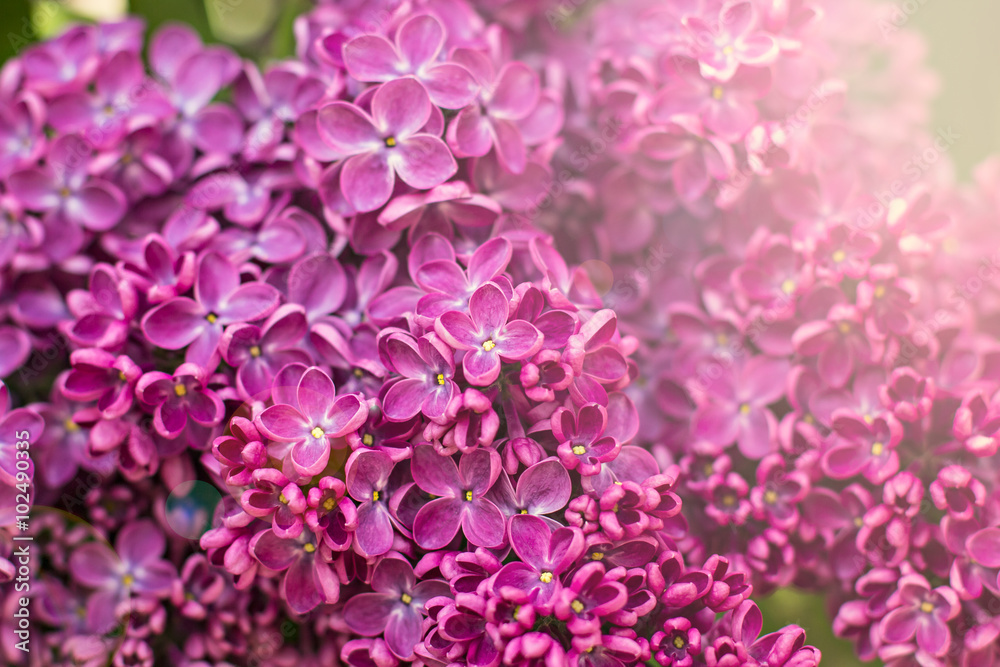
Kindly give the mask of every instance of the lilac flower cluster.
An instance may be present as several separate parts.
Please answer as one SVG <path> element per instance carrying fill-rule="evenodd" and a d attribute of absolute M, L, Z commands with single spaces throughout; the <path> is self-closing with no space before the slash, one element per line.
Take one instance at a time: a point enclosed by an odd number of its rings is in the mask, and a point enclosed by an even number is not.
<path fill-rule="evenodd" d="M 997 310 L 996 160 L 981 165 L 973 187 L 960 189 L 950 181 L 946 151 L 959 136 L 949 128 L 927 128 L 926 100 L 934 81 L 919 65 L 920 40 L 904 31 L 891 43 L 856 28 L 872 24 L 870 2 L 650 2 L 625 0 L 576 14 L 551 66 L 567 100 L 566 142 L 552 158 L 563 196 L 534 218 L 568 259 L 584 262 L 625 332 L 639 340 L 634 356 L 644 380 L 622 389 L 636 404 L 641 424 L 635 442 L 652 450 L 662 469 L 679 468 L 676 486 L 691 531 L 677 542 L 687 561 L 703 568 L 722 555 L 761 592 L 792 585 L 829 595 L 836 633 L 855 641 L 861 659 L 879 658 L 892 667 L 1000 665 L 1000 494 L 995 326 Z M 523 48 L 551 54 L 540 36 L 566 12 L 522 10 L 503 19 L 525 21 Z"/>
<path fill-rule="evenodd" d="M 563 260 L 551 236 L 524 219 L 552 178 L 550 160 L 560 145 L 566 98 L 544 70 L 512 58 L 511 33 L 461 1 L 430 1 L 372 8 L 370 3 L 323 5 L 297 20 L 298 57 L 261 69 L 179 25 L 153 34 L 144 65 L 142 22 L 75 27 L 9 61 L 0 74 L 0 133 L 9 148 L 0 162 L 3 215 L 3 400 L 0 487 L 5 497 L 28 484 L 35 502 L 30 530 L 40 551 L 31 566 L 37 625 L 31 664 L 311 665 L 562 665 L 816 665 L 820 656 L 796 625 L 765 635 L 748 576 L 726 556 L 683 555 L 689 536 L 675 487 L 680 470 L 635 445 L 639 412 L 627 392 L 640 371 L 630 357 L 642 341 L 624 333 L 586 271 Z M 196 481 L 223 491 L 207 532 L 194 528 L 199 508 L 176 510 L 177 490 Z M 12 579 L 13 519 L 0 521 L 0 574 Z M 21 471 L 14 433 L 29 431 L 35 465 Z M 4 633 L 3 656 L 14 663 L 23 658 Z M 22 407 L 7 409 L 7 386 Z"/>

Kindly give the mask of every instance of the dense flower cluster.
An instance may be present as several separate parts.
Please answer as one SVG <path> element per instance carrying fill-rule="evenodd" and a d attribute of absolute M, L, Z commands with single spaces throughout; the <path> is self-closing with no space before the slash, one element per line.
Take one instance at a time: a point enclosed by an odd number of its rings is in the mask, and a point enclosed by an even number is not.
<path fill-rule="evenodd" d="M 263 70 L 177 25 L 153 34 L 144 65 L 142 22 L 76 27 L 10 61 L 0 74 L 0 132 L 8 149 L 0 164 L 3 216 L 3 400 L 0 490 L 35 499 L 29 527 L 15 522 L 14 501 L 3 505 L 0 571 L 6 582 L 28 569 L 35 615 L 30 658 L 37 665 L 380 665 L 633 665 L 653 659 L 664 665 L 816 665 L 820 656 L 795 625 L 765 635 L 747 576 L 721 555 L 694 565 L 681 552 L 687 532 L 674 486 L 680 471 L 632 444 L 639 427 L 636 406 L 625 392 L 639 372 L 630 357 L 640 341 L 623 333 L 585 270 L 568 264 L 524 214 L 545 191 L 564 116 L 563 93 L 528 63 L 512 59 L 509 33 L 459 1 L 407 5 L 323 5 L 297 21 L 298 55 Z M 197 483 L 223 491 L 212 516 L 191 498 Z M 14 554 L 13 534 L 32 533 L 36 555 L 24 565 Z M 21 661 L 12 627 L 4 626 L 4 659 Z M 2 602 L 6 624 L 19 602 L 13 591 Z M 7 409 L 8 386 L 21 407 Z"/>
<path fill-rule="evenodd" d="M 894 666 L 1000 665 L 1000 480 L 996 456 L 998 428 L 995 325 L 997 313 L 996 162 L 978 169 L 975 188 L 962 192 L 949 181 L 947 150 L 959 136 L 949 128 L 926 127 L 926 99 L 934 80 L 917 65 L 920 43 L 904 31 L 885 41 L 866 2 L 647 2 L 626 0 L 575 15 L 564 6 L 526 18 L 538 33 L 550 23 L 576 23 L 559 53 L 567 99 L 567 142 L 554 156 L 558 204 L 536 217 L 566 256 L 585 263 L 626 332 L 640 341 L 634 357 L 643 374 L 624 391 L 637 405 L 641 424 L 636 443 L 651 448 L 661 466 L 681 469 L 676 487 L 691 532 L 678 543 L 688 562 L 701 566 L 722 555 L 761 592 L 792 585 L 828 594 L 837 634 L 855 640 L 859 656 Z M 885 98 L 870 94 L 879 81 Z"/>

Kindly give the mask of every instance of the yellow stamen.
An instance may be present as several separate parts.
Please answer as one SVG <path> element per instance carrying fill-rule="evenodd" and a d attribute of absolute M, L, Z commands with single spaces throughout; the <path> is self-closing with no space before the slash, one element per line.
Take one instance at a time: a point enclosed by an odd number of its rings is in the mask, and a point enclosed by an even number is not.
<path fill-rule="evenodd" d="M 255 358 L 260 356 L 261 355 L 261 351 L 260 347 L 255 345 L 251 347 L 249 351 L 251 355 L 251 356 Z"/>
<path fill-rule="evenodd" d="M 723 54 L 728 56 L 733 54 L 734 52 L 734 47 L 731 45 L 727 45 L 727 46 L 723 48 Z"/>
<path fill-rule="evenodd" d="M 179 397 L 184 397 L 187 393 L 186 387 L 182 384 L 176 384 L 174 388 L 175 394 Z"/>
<path fill-rule="evenodd" d="M 782 282 L 781 287 L 782 291 L 786 294 L 790 294 L 794 291 L 796 287 L 796 283 L 791 279 L 787 279 Z"/>
<path fill-rule="evenodd" d="M 750 413 L 751 412 L 751 408 L 749 404 L 744 403 L 740 406 L 740 410 L 741 414 L 746 415 Z"/>
<path fill-rule="evenodd" d="M 719 346 L 724 346 L 728 344 L 728 335 L 721 333 L 716 335 L 716 341 Z"/>
<path fill-rule="evenodd" d="M 595 551 L 591 553 L 591 559 L 597 561 L 601 561 L 604 557 L 604 553 Z"/>
<path fill-rule="evenodd" d="M 437 384 L 443 386 L 445 383 L 445 377 L 444 375 L 439 373 L 436 377 Z"/>
<path fill-rule="evenodd" d="M 949 254 L 953 254 L 958 250 L 959 244 L 957 240 L 953 237 L 949 237 L 944 240 L 942 244 L 943 251 Z"/>
<path fill-rule="evenodd" d="M 886 287 L 880 284 L 875 290 L 873 295 L 877 298 L 881 298 L 885 296 L 886 292 Z"/>
<path fill-rule="evenodd" d="M 362 438 L 362 443 L 366 446 L 371 446 L 373 443 L 373 436 L 370 434 L 365 434 Z"/>
<path fill-rule="evenodd" d="M 851 326 L 846 322 L 840 322 L 838 325 L 838 329 L 841 334 L 849 334 Z"/>
<path fill-rule="evenodd" d="M 316 549 L 315 545 L 311 544 L 312 543 L 308 543 L 303 546 L 304 551 L 307 553 L 313 553 Z"/>
<path fill-rule="evenodd" d="M 386 138 L 384 143 L 388 147 L 394 147 L 397 145 L 397 141 L 394 137 L 390 136 L 391 137 Z"/>
<path fill-rule="evenodd" d="M 66 419 L 64 422 L 64 429 L 69 432 L 74 432 L 78 431 L 80 427 L 71 419 Z"/>
<path fill-rule="evenodd" d="M 404 604 L 408 605 L 412 603 L 412 598 L 409 594 L 403 593 L 401 596 L 401 600 Z"/>
<path fill-rule="evenodd" d="M 815 418 L 810 414 L 806 414 L 803 418 L 804 422 L 811 425 L 815 423 Z"/>
<path fill-rule="evenodd" d="M 473 493 L 471 490 L 465 492 L 465 500 L 468 501 L 472 501 L 473 499 Z"/>
<path fill-rule="evenodd" d="M 859 528 L 863 525 L 863 519 L 860 517 L 855 517 L 854 520 L 854 525 Z"/>
<path fill-rule="evenodd" d="M 540 581 L 547 584 L 552 582 L 553 577 L 553 573 L 549 571 L 543 571 L 540 576 Z"/>
<path fill-rule="evenodd" d="M 353 372 L 354 376 L 358 378 L 359 378 L 363 377 L 363 373 L 362 369 L 358 368 L 355 368 Z"/>
<path fill-rule="evenodd" d="M 521 509 L 520 512 L 520 514 L 528 514 L 528 511 L 525 509 Z"/>
<path fill-rule="evenodd" d="M 279 495 L 279 501 L 283 504 L 288 504 L 288 500 L 286 496 L 282 493 L 280 494 Z"/>
<path fill-rule="evenodd" d="M 842 250 L 837 250 L 832 254 L 832 258 L 834 262 L 839 263 L 846 259 L 846 252 Z"/>
<path fill-rule="evenodd" d="M 572 453 L 579 456 L 586 454 L 586 448 L 581 445 L 577 445 L 572 448 Z"/>
<path fill-rule="evenodd" d="M 877 456 L 881 455 L 884 450 L 884 444 L 880 442 L 875 442 L 872 446 L 871 451 L 872 455 Z"/>
<path fill-rule="evenodd" d="M 64 187 L 60 189 L 59 193 L 62 198 L 66 198 L 70 196 L 72 194 L 70 189 L 66 187 Z"/>
<path fill-rule="evenodd" d="M 118 376 L 120 381 L 127 381 L 127 377 L 123 371 L 119 371 Z"/>
<path fill-rule="evenodd" d="M 934 605 L 927 601 L 923 601 L 920 606 L 920 610 L 925 613 L 931 613 L 934 609 Z"/>
<path fill-rule="evenodd" d="M 323 506 L 327 511 L 331 511 L 335 505 L 334 498 L 330 497 L 324 501 Z"/>
<path fill-rule="evenodd" d="M 325 434 L 321 427 L 316 426 L 311 432 L 312 437 L 318 439 L 322 438 Z"/>
<path fill-rule="evenodd" d="M 873 422 L 873 417 L 870 415 L 867 415 L 867 414 L 863 416 L 863 420 L 868 424 L 872 424 Z"/>
<path fill-rule="evenodd" d="M 486 351 L 490 351 L 496 347 L 495 342 L 488 338 L 482 345 L 483 349 Z"/>
<path fill-rule="evenodd" d="M 732 494 L 727 494 L 722 497 L 722 502 L 724 506 L 730 507 L 736 504 L 736 497 Z"/>
<path fill-rule="evenodd" d="M 673 645 L 678 649 L 682 649 L 686 647 L 686 642 L 683 637 L 677 635 L 673 641 Z"/>
<path fill-rule="evenodd" d="M 773 490 L 767 490 L 764 495 L 765 502 L 769 504 L 773 504 L 777 501 L 778 497 L 777 493 Z"/>
<path fill-rule="evenodd" d="M 129 574 L 125 574 L 122 579 L 125 586 L 128 587 L 132 586 L 135 581 L 134 575 Z"/>
<path fill-rule="evenodd" d="M 217 315 L 213 313 L 209 313 L 206 317 L 206 319 L 209 323 L 213 323 L 214 324 L 217 320 L 218 319 Z"/>
<path fill-rule="evenodd" d="M 571 608 L 575 613 L 579 614 L 583 612 L 585 607 L 579 600 L 573 600 L 571 604 Z"/>
<path fill-rule="evenodd" d="M 718 100 L 722 98 L 723 94 L 723 90 L 721 86 L 714 86 L 712 90 L 712 95 L 713 99 Z"/>
<path fill-rule="evenodd" d="M 380 497 L 379 491 L 375 490 L 377 491 L 373 491 L 372 498 L 373 496 L 373 501 L 378 501 Z"/>

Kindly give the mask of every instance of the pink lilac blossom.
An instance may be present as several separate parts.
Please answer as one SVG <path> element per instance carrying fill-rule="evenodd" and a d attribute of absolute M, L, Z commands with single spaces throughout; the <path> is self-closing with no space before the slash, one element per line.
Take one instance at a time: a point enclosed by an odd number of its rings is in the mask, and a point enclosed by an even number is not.
<path fill-rule="evenodd" d="M 933 169 L 922 184 L 880 203 L 913 142 L 929 136 L 924 110 L 933 83 L 917 63 L 913 41 L 867 43 L 852 27 L 866 16 L 861 2 L 608 2 L 568 17 L 557 3 L 419 0 L 411 3 L 323 2 L 295 22 L 296 57 L 260 68 L 176 25 L 153 34 L 144 72 L 142 22 L 75 27 L 11 60 L 0 73 L 0 133 L 11 148 L 0 161 L 3 386 L 0 497 L 24 493 L 83 518 L 88 530 L 55 513 L 37 512 L 31 527 L 46 566 L 37 570 L 40 664 L 311 665 L 539 665 L 810 666 L 822 657 L 796 625 L 767 634 L 752 594 L 792 585 L 829 594 L 837 632 L 891 665 L 998 665 L 1000 495 L 996 470 L 998 354 L 986 334 L 1000 304 L 994 287 L 970 272 L 984 243 L 976 236 L 997 213 L 998 164 L 986 162 L 966 193 Z M 175 488 L 196 480 L 222 493 L 198 540 L 176 533 Z M 13 577 L 14 515 L 0 512 L 0 579 Z M 18 466 L 26 432 L 38 465 Z M 4 658 L 20 659 L 5 638 Z"/>

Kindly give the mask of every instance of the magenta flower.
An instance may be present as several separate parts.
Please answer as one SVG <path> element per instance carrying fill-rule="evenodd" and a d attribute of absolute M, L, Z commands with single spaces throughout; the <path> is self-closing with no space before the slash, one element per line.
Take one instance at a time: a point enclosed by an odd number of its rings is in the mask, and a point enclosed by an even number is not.
<path fill-rule="evenodd" d="M 170 300 L 149 311 L 142 319 L 141 326 L 145 335 L 153 345 L 173 350 L 188 347 L 185 357 L 186 361 L 208 367 L 218 352 L 217 348 L 223 334 L 223 327 L 233 323 L 253 321 L 267 316 L 278 307 L 279 293 L 271 286 L 257 281 L 241 285 L 239 271 L 228 259 L 216 253 L 208 253 L 201 259 L 195 284 L 195 298 L 179 297 Z"/>
<path fill-rule="evenodd" d="M 726 81 L 717 81 L 701 75 L 697 61 L 681 56 L 675 56 L 669 60 L 670 76 L 666 84 L 649 103 L 648 115 L 651 121 L 658 124 L 668 123 L 677 116 L 687 114 L 699 116 L 707 129 L 725 139 L 732 141 L 739 141 L 754 124 L 759 116 L 755 102 L 767 93 L 771 80 L 770 70 L 766 68 L 744 67 L 737 70 L 733 77 Z"/>
<path fill-rule="evenodd" d="M 358 212 L 377 210 L 388 201 L 392 193 L 396 175 L 406 184 L 416 189 L 428 189 L 439 185 L 456 173 L 457 165 L 448 148 L 440 138 L 421 131 L 431 117 L 432 105 L 424 87 L 414 78 L 402 78 L 383 84 L 371 98 L 371 116 L 350 103 L 337 101 L 320 108 L 318 120 L 320 133 L 326 143 L 347 159 L 340 174 L 340 186 L 344 195 Z"/>
<path fill-rule="evenodd" d="M 195 255 L 191 252 L 178 254 L 167 241 L 158 235 L 150 234 L 144 239 L 142 251 L 142 264 L 133 264 L 129 262 L 119 262 L 118 267 L 121 274 L 146 295 L 150 303 L 159 303 L 178 296 L 188 291 L 194 285 L 196 274 Z"/>
<path fill-rule="evenodd" d="M 295 391 L 295 399 L 297 406 L 281 403 L 268 407 L 257 419 L 257 425 L 268 437 L 290 443 L 290 461 L 296 472 L 304 476 L 316 475 L 325 468 L 329 460 L 331 448 L 331 439 L 340 438 L 357 429 L 367 419 L 368 409 L 357 395 L 336 396 L 335 386 L 329 376 L 317 367 L 310 367 L 301 377 Z"/>
<path fill-rule="evenodd" d="M 142 402 L 155 408 L 153 424 L 157 432 L 165 438 L 175 439 L 184 431 L 189 419 L 203 426 L 214 426 L 220 423 L 225 415 L 225 407 L 221 398 L 207 386 L 208 377 L 204 369 L 194 364 L 184 363 L 171 375 L 157 371 L 145 373 L 135 386 L 136 395 Z"/>
<path fill-rule="evenodd" d="M 67 295 L 67 305 L 77 320 L 63 322 L 60 327 L 69 338 L 78 345 L 116 350 L 123 346 L 129 334 L 131 321 L 138 309 L 138 296 L 132 284 L 120 277 L 112 266 L 98 263 L 91 271 L 88 290 L 74 290 Z"/>
<path fill-rule="evenodd" d="M 516 515 L 510 519 L 510 542 L 520 561 L 510 562 L 498 572 L 493 581 L 494 590 L 499 591 L 509 586 L 533 595 L 533 605 L 545 609 L 554 602 L 562 588 L 561 575 L 570 569 L 584 553 L 585 543 L 583 533 L 576 527 L 563 527 L 553 530 L 546 522 L 535 516 Z"/>
<path fill-rule="evenodd" d="M 78 228 L 102 231 L 112 228 L 121 220 L 126 208 L 126 197 L 117 187 L 105 181 L 89 177 L 88 166 L 91 150 L 80 137 L 71 135 L 58 138 L 50 147 L 47 164 L 44 168 L 34 168 L 14 173 L 9 178 L 11 190 L 27 209 L 45 213 L 44 223 L 52 241 L 61 244 L 69 242 L 58 237 L 61 233 L 69 233 L 73 239 L 79 238 Z"/>
<path fill-rule="evenodd" d="M 99 627 L 109 627 L 117 614 L 116 607 L 132 592 L 145 596 L 167 597 L 177 576 L 176 568 L 162 557 L 167 545 L 163 534 L 152 521 L 146 519 L 127 523 L 116 535 L 114 550 L 105 543 L 90 542 L 77 547 L 69 556 L 69 568 L 75 580 L 86 587 L 100 590 L 87 602 L 88 613 Z"/>
<path fill-rule="evenodd" d="M 252 473 L 252 487 L 244 491 L 240 499 L 240 506 L 251 516 L 262 519 L 270 519 L 274 533 L 277 537 L 284 539 L 293 539 L 298 537 L 303 527 L 303 515 L 306 510 L 306 498 L 299 486 L 291 482 L 279 471 L 273 468 L 261 468 Z"/>
<path fill-rule="evenodd" d="M 139 54 L 121 51 L 103 63 L 97 72 L 93 93 L 73 92 L 65 94 L 53 100 L 49 110 L 49 118 L 52 125 L 62 133 L 76 133 L 86 137 L 98 149 L 107 148 L 119 142 L 133 128 L 158 122 L 173 114 L 173 110 L 165 98 L 146 77 Z"/>
<path fill-rule="evenodd" d="M 14 170 L 27 167 L 37 161 L 46 151 L 47 145 L 43 131 L 46 114 L 46 109 L 41 99 L 33 93 L 26 92 L 0 107 L 0 145 L 5 146 L 4 154 L 0 158 L 0 178 L 6 178 Z"/>
<path fill-rule="evenodd" d="M 711 393 L 707 401 L 696 410 L 692 430 L 695 436 L 702 438 L 715 445 L 725 447 L 736 442 L 741 453 L 748 458 L 756 460 L 775 450 L 777 421 L 766 405 L 777 401 L 784 393 L 784 379 L 788 370 L 787 361 L 765 357 L 754 357 L 735 369 L 724 371 L 721 380 L 711 384 Z"/>
<path fill-rule="evenodd" d="M 414 539 L 423 549 L 440 549 L 450 543 L 461 528 L 465 536 L 472 544 L 490 548 L 500 546 L 504 540 L 505 522 L 503 514 L 496 505 L 485 497 L 498 478 L 501 470 L 501 458 L 494 449 L 478 449 L 462 455 L 458 466 L 452 457 L 439 455 L 431 445 L 419 445 L 414 448 L 410 469 L 417 487 L 437 497 L 421 507 L 414 519 L 413 527 Z"/>
<path fill-rule="evenodd" d="M 103 419 L 113 419 L 123 416 L 133 406 L 133 394 L 136 384 L 142 375 L 140 367 L 126 355 L 115 356 L 101 349 L 85 349 L 73 352 L 70 358 L 73 368 L 67 376 L 63 391 L 68 398 L 78 401 L 88 401 L 97 400 L 97 407 Z"/>
<path fill-rule="evenodd" d="M 542 348 L 543 335 L 535 326 L 523 320 L 509 320 L 509 300 L 494 283 L 486 283 L 477 289 L 469 299 L 469 314 L 458 311 L 445 312 L 435 323 L 435 330 L 442 339 L 456 349 L 467 351 L 462 361 L 465 378 L 474 385 L 483 386 L 492 384 L 499 376 L 502 362 L 512 362 L 529 358 Z"/>
<path fill-rule="evenodd" d="M 451 402 L 458 392 L 458 387 L 453 378 L 455 369 L 451 350 L 432 333 L 415 340 L 408 334 L 394 332 L 380 339 L 379 344 L 386 366 L 403 376 L 389 387 L 383 397 L 383 409 L 386 419 L 401 422 L 406 421 L 421 413 L 433 420 L 443 419 Z"/>
<path fill-rule="evenodd" d="M 435 579 L 428 579 L 418 582 L 411 565 L 405 560 L 391 557 L 382 559 L 371 574 L 371 586 L 374 591 L 353 596 L 346 603 L 343 611 L 345 623 L 355 632 L 364 636 L 373 637 L 384 633 L 385 642 L 392 653 L 401 660 L 412 660 L 414 647 L 421 639 L 423 632 L 423 619 L 426 614 L 425 605 L 429 599 L 440 596 L 450 596 L 450 590 L 445 582 Z"/>
<path fill-rule="evenodd" d="M 502 472 L 497 482 L 493 487 L 488 497 L 508 516 L 527 514 L 538 516 L 550 524 L 554 530 L 561 526 L 559 522 L 544 515 L 561 511 L 569 502 L 572 492 L 572 484 L 569 474 L 561 462 L 555 459 L 547 459 L 525 469 L 518 477 L 516 488 L 512 485 L 506 472 Z"/>
<path fill-rule="evenodd" d="M 740 65 L 766 65 L 774 61 L 779 52 L 779 45 L 775 38 L 756 29 L 757 15 L 752 2 L 730 2 L 723 5 L 715 25 L 696 15 L 685 16 L 683 23 L 693 38 L 694 51 L 704 76 L 726 81 L 732 78 Z"/>
<path fill-rule="evenodd" d="M 523 121 L 535 110 L 540 98 L 540 86 L 538 75 L 525 64 L 518 62 L 507 63 L 497 73 L 487 55 L 472 49 L 460 48 L 453 55 L 453 60 L 472 73 L 480 87 L 479 100 L 461 110 L 448 128 L 448 143 L 459 157 L 483 157 L 494 147 L 500 162 L 508 171 L 518 174 L 524 171 L 527 160 L 527 150 L 518 121 Z"/>
<path fill-rule="evenodd" d="M 387 82 L 411 74 L 423 84 L 435 105 L 451 109 L 460 109 L 470 103 L 477 93 L 478 85 L 466 68 L 458 64 L 438 61 L 445 42 L 445 30 L 440 21 L 429 15 L 418 15 L 407 20 L 396 29 L 394 44 L 379 35 L 368 34 L 355 37 L 343 45 L 343 61 L 349 74 L 360 81 L 371 82 Z"/>
<path fill-rule="evenodd" d="M 394 464 L 386 453 L 375 450 L 358 450 L 351 455 L 346 464 L 346 488 L 351 497 L 358 502 L 357 515 L 358 524 L 355 533 L 356 546 L 367 556 L 379 556 L 387 552 L 392 547 L 394 534 L 394 520 L 388 508 L 389 493 L 387 488 Z"/>
<path fill-rule="evenodd" d="M 881 484 L 899 470 L 899 458 L 896 448 L 903 438 L 903 427 L 893 416 L 878 417 L 870 422 L 842 410 L 834 418 L 834 431 L 842 439 L 825 453 L 822 462 L 824 472 L 836 479 L 843 479 L 861 473 L 874 484 Z"/>
<path fill-rule="evenodd" d="M 944 585 L 933 589 L 924 577 L 918 574 L 908 574 L 899 579 L 898 589 L 889 599 L 890 612 L 881 620 L 879 627 L 882 637 L 888 642 L 903 643 L 916 637 L 917 646 L 931 655 L 943 657 L 951 644 L 951 635 L 948 622 L 960 613 L 961 607 L 957 596 L 953 590 Z"/>
<path fill-rule="evenodd" d="M 243 323 L 233 324 L 226 329 L 219 343 L 220 352 L 226 363 L 236 368 L 236 386 L 244 398 L 251 399 L 262 395 L 270 389 L 276 371 L 291 363 L 310 364 L 312 360 L 307 352 L 296 347 L 307 333 L 307 323 L 304 310 L 295 304 L 287 304 L 278 308 L 262 326 Z"/>
<path fill-rule="evenodd" d="M 577 415 L 569 408 L 558 408 L 550 418 L 552 433 L 558 445 L 557 453 L 562 464 L 569 470 L 578 470 L 581 475 L 595 475 L 601 471 L 601 464 L 612 461 L 617 455 L 623 444 L 612 435 L 604 435 L 608 424 L 608 412 L 605 407 L 595 403 L 591 403 L 581 407 Z"/>
<path fill-rule="evenodd" d="M 332 604 L 338 601 L 340 586 L 331 564 L 325 560 L 322 553 L 323 545 L 318 546 L 314 536 L 306 529 L 295 539 L 282 539 L 269 529 L 265 529 L 253 536 L 249 543 L 249 550 L 253 557 L 266 567 L 279 572 L 284 572 L 280 585 L 280 594 L 296 614 L 305 614 L 322 604 Z"/>

